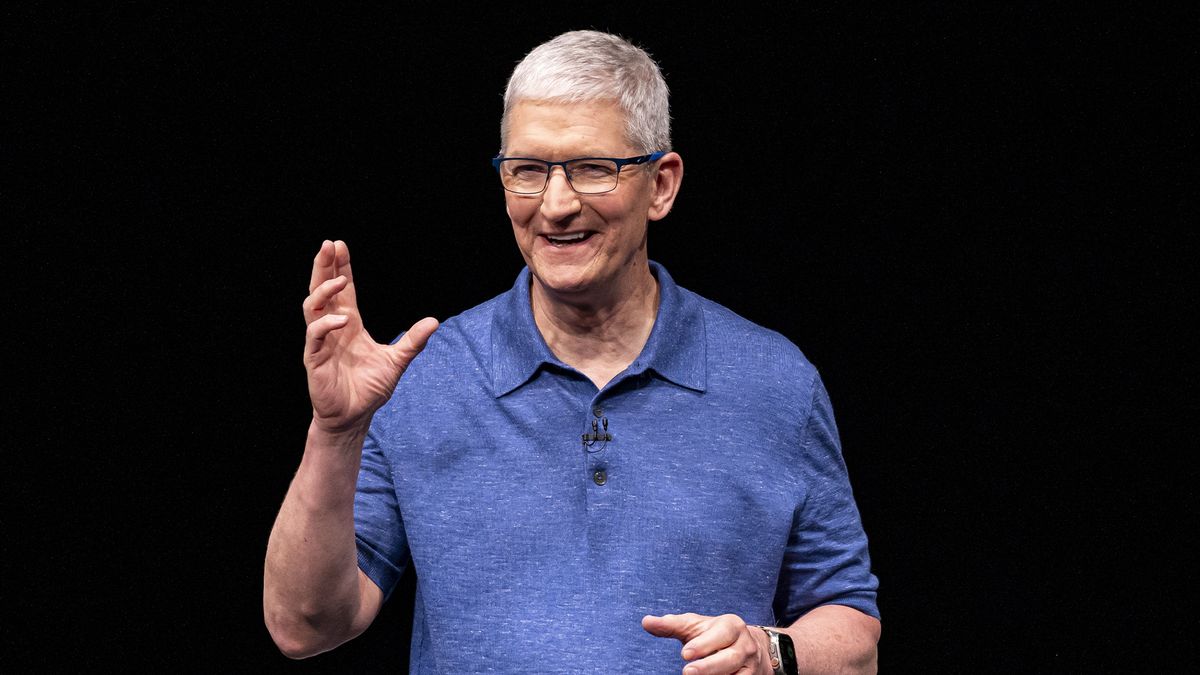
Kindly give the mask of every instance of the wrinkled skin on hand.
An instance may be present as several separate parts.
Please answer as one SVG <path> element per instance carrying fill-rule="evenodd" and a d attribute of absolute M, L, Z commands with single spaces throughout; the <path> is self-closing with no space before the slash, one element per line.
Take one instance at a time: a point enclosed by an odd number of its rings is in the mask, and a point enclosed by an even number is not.
<path fill-rule="evenodd" d="M 365 329 L 358 307 L 348 247 L 341 241 L 324 241 L 314 260 L 308 296 L 303 303 L 303 313 L 307 326 L 304 357 L 314 421 L 321 430 L 333 433 L 364 430 L 374 412 L 386 402 L 411 361 L 421 350 L 439 324 L 435 319 L 427 317 L 415 323 L 395 345 L 378 344 Z"/>
<path fill-rule="evenodd" d="M 649 615 L 643 618 L 642 627 L 654 636 L 678 639 L 683 645 L 680 656 L 689 663 L 683 669 L 684 675 L 771 675 L 766 637 L 759 628 L 748 626 L 738 615 L 728 614 L 715 617 L 689 613 L 658 616 Z"/>

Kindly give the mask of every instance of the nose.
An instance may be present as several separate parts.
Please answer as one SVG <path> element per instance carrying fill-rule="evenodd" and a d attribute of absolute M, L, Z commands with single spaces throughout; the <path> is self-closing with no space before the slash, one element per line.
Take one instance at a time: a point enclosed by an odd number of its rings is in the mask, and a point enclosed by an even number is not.
<path fill-rule="evenodd" d="M 544 217 L 551 222 L 558 222 L 570 217 L 579 211 L 581 207 L 578 195 L 571 186 L 562 167 L 552 167 L 548 182 L 542 196 L 541 210 Z"/>

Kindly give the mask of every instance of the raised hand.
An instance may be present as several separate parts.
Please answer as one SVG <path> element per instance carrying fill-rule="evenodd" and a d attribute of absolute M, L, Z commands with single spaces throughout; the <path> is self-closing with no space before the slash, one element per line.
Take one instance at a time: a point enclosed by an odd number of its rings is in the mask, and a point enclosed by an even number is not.
<path fill-rule="evenodd" d="M 683 645 L 681 653 L 683 659 L 690 662 L 683 669 L 684 675 L 724 675 L 734 673 L 745 675 L 770 674 L 773 670 L 769 664 L 765 635 L 760 629 L 748 626 L 738 615 L 728 614 L 715 617 L 688 613 L 644 617 L 642 623 L 644 629 L 655 636 L 678 639 Z"/>
<path fill-rule="evenodd" d="M 379 344 L 365 330 L 358 307 L 348 248 L 343 241 L 325 241 L 315 257 L 308 295 L 303 304 L 304 317 L 307 324 L 304 358 L 315 425 L 323 431 L 334 433 L 365 429 L 375 411 L 387 401 L 401 376 L 411 361 L 424 347 L 429 337 L 438 326 L 438 320 L 428 317 L 414 324 L 395 345 Z"/>

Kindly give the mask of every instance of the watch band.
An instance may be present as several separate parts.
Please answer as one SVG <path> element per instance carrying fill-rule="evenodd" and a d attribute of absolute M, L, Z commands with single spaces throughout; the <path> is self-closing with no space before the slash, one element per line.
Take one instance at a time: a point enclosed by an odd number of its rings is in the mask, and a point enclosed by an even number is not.
<path fill-rule="evenodd" d="M 748 624 L 748 626 L 755 627 L 763 630 L 768 639 L 769 659 L 774 675 L 798 675 L 798 665 L 790 636 L 774 628 L 760 625 Z"/>

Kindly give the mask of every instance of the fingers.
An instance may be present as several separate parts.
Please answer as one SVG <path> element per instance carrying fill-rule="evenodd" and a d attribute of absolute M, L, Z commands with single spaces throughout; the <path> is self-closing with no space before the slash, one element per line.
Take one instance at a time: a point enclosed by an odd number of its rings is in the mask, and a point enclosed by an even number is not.
<path fill-rule="evenodd" d="M 435 318 L 427 317 L 415 323 L 391 348 L 393 356 L 403 372 L 414 357 L 423 350 L 429 338 L 439 326 L 439 322 Z"/>
<path fill-rule="evenodd" d="M 342 240 L 332 241 L 326 240 L 322 244 L 313 262 L 313 267 L 309 288 L 309 296 L 303 304 L 306 322 L 311 322 L 320 314 L 320 310 L 330 304 L 331 299 L 336 297 L 334 311 L 357 317 L 357 304 L 348 248 Z M 344 277 L 344 282 L 335 280 Z"/>
<path fill-rule="evenodd" d="M 651 615 L 643 618 L 643 627 L 649 632 L 659 637 L 670 637 L 684 642 L 680 655 L 690 663 L 683 670 L 684 675 L 701 675 L 757 672 L 760 660 L 760 644 L 742 619 L 736 615 L 730 614 L 714 617 L 695 614 L 667 615 L 659 617 Z"/>
<path fill-rule="evenodd" d="M 333 265 L 334 255 L 334 242 L 325 239 L 314 259 L 312 272 L 310 280 L 309 291 L 311 293 L 323 282 L 336 276 Z"/>
<path fill-rule="evenodd" d="M 661 616 L 648 615 L 643 618 L 642 625 L 645 630 L 658 637 L 676 638 L 683 642 L 689 641 L 702 631 L 701 623 L 705 620 L 711 618 L 692 613 L 685 614 L 668 614 Z"/>
<path fill-rule="evenodd" d="M 344 241 L 340 240 L 333 241 L 334 249 L 334 257 L 335 273 L 344 275 L 351 281 L 353 281 L 353 276 L 350 265 L 350 256 L 348 247 Z"/>
<path fill-rule="evenodd" d="M 312 274 L 310 279 L 309 292 L 313 292 L 320 284 L 339 275 L 344 275 L 353 283 L 353 278 L 348 247 L 344 241 L 340 240 L 333 241 L 324 240 L 314 259 Z"/>
<path fill-rule="evenodd" d="M 338 240 L 333 242 L 334 250 L 333 276 L 342 275 L 346 277 L 347 283 L 339 298 L 348 308 L 354 308 L 353 311 L 357 311 L 356 291 L 351 267 L 349 250 L 345 242 Z"/>
<path fill-rule="evenodd" d="M 332 299 L 350 283 L 345 275 L 339 275 L 320 284 L 307 296 L 302 305 L 305 321 L 310 323 L 320 315 L 330 304 Z"/>
<path fill-rule="evenodd" d="M 759 644 L 749 632 L 744 622 L 736 615 L 725 615 L 714 620 L 707 630 L 685 645 L 682 651 L 683 658 L 693 662 L 684 668 L 685 675 L 701 675 L 756 672 L 759 661 Z"/>
<path fill-rule="evenodd" d="M 688 664 L 683 670 L 684 675 L 727 675 L 731 673 L 745 674 L 752 674 L 758 672 L 759 660 L 759 645 L 744 630 L 742 635 L 733 644 L 721 649 L 713 654 Z"/>
<path fill-rule="evenodd" d="M 737 615 L 727 614 L 711 620 L 698 635 L 686 642 L 682 649 L 681 654 L 685 660 L 692 660 L 713 654 L 734 644 L 738 639 L 740 635 L 746 632 L 746 625 Z"/>
<path fill-rule="evenodd" d="M 306 329 L 305 356 L 318 353 L 330 332 L 344 327 L 348 321 L 348 317 L 344 315 L 330 314 L 321 317 L 311 322 Z"/>

